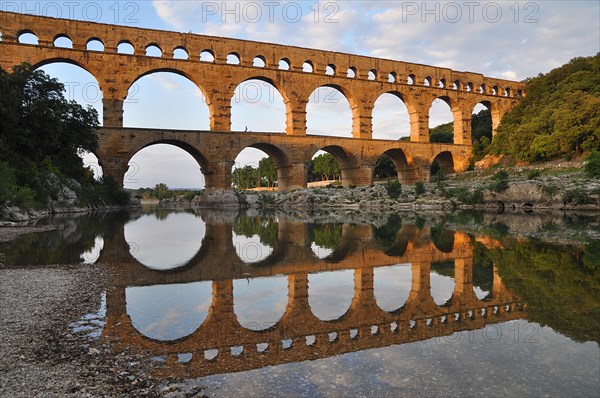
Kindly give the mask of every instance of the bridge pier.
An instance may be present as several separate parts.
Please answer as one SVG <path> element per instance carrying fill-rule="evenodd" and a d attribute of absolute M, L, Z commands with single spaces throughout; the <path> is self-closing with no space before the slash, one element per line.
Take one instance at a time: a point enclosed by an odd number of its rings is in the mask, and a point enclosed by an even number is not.
<path fill-rule="evenodd" d="M 118 184 L 122 187 L 124 183 L 124 178 L 129 168 L 128 163 L 129 159 L 124 157 L 116 156 L 103 156 L 98 153 L 98 159 L 103 171 L 103 175 L 110 176 L 116 180 Z"/>
<path fill-rule="evenodd" d="M 368 186 L 373 184 L 373 176 L 374 166 L 367 165 L 358 167 L 350 168 L 346 168 L 341 170 L 342 174 L 342 184 L 346 187 L 350 185 L 361 186 Z"/>
<path fill-rule="evenodd" d="M 288 101 L 286 104 L 287 111 L 286 112 L 286 135 L 305 136 L 307 130 L 306 111 L 307 101 Z"/>
<path fill-rule="evenodd" d="M 123 127 L 123 107 L 124 101 L 120 99 L 110 98 L 103 98 L 103 127 Z"/>
<path fill-rule="evenodd" d="M 277 168 L 278 176 L 278 182 L 280 190 L 292 190 L 304 188 L 307 186 L 307 175 L 308 167 L 306 163 L 294 163 L 287 166 Z"/>
<path fill-rule="evenodd" d="M 211 162 L 208 171 L 204 173 L 205 181 L 205 189 L 211 189 L 218 190 L 231 189 L 232 178 L 231 176 L 233 164 L 236 162 L 232 161 L 218 161 L 214 162 Z"/>

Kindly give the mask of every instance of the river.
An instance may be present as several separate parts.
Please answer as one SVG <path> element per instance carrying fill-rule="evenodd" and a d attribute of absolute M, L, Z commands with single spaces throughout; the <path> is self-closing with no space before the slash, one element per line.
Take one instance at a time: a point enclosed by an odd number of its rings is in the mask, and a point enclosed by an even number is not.
<path fill-rule="evenodd" d="M 598 232 L 597 219 L 577 219 L 583 233 L 560 234 L 566 217 L 535 219 L 533 215 L 520 215 L 515 224 L 540 226 L 538 232 L 517 234 L 500 221 L 477 229 L 467 215 L 455 218 L 391 214 L 295 214 L 148 208 L 138 212 L 111 212 L 54 220 L 60 228 L 0 244 L 4 265 L 34 267 L 49 264 L 99 264 L 108 271 L 98 311 L 72 321 L 72 333 L 111 342 L 115 355 L 123 351 L 142 352 L 156 363 L 153 376 L 159 379 L 175 377 L 200 385 L 207 396 L 307 396 L 315 397 L 380 396 L 597 396 L 600 391 L 600 246 L 588 231 Z"/>

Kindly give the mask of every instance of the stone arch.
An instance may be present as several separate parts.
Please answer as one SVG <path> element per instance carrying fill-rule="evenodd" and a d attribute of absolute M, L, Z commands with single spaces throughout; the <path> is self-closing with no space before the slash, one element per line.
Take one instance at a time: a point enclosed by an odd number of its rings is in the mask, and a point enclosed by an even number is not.
<path fill-rule="evenodd" d="M 23 44 L 39 45 L 39 39 L 38 35 L 31 30 L 29 29 L 24 29 L 19 31 L 18 31 L 16 35 L 17 41 L 18 43 Z M 27 43 L 28 40 L 35 41 L 35 43 Z M 30 39 L 35 39 L 33 40 Z"/>
<path fill-rule="evenodd" d="M 241 65 L 242 61 L 240 54 L 236 52 L 232 52 L 228 54 L 226 58 L 226 62 L 227 64 L 236 65 Z"/>
<path fill-rule="evenodd" d="M 386 91 L 378 94 L 375 99 L 373 103 L 373 107 L 371 115 L 373 122 L 373 138 L 375 138 L 376 131 L 375 114 L 376 104 L 381 98 L 387 94 L 394 96 L 402 102 L 406 108 L 408 119 L 409 124 L 409 128 L 407 132 L 407 136 L 410 137 L 411 131 L 417 127 L 418 121 L 418 114 L 411 98 L 403 94 L 398 91 Z M 383 137 L 386 139 L 399 139 L 402 137 Z"/>
<path fill-rule="evenodd" d="M 354 272 L 350 270 L 324 272 L 308 275 L 308 304 L 313 315 L 322 321 L 339 321 L 343 319 L 351 312 L 355 294 L 354 289 Z M 337 296 L 332 301 L 332 296 Z"/>
<path fill-rule="evenodd" d="M 246 77 L 238 83 L 235 84 L 235 88 L 231 92 L 230 104 L 237 99 L 235 93 L 238 87 L 247 82 L 253 80 L 257 80 L 265 83 L 270 85 L 274 89 L 281 95 L 285 109 L 285 130 L 281 132 L 289 132 L 292 127 L 290 125 L 292 110 L 292 102 L 284 86 L 275 80 L 265 76 L 255 75 L 250 76 Z M 268 101 L 273 103 L 274 97 L 269 96 Z M 257 98 L 257 101 L 245 101 L 248 102 L 257 102 L 261 98 Z M 232 115 L 232 123 L 233 121 L 233 113 Z M 233 111 L 233 105 L 232 107 L 232 113 Z"/>
<path fill-rule="evenodd" d="M 136 154 L 146 148 L 159 144 L 167 144 L 181 149 L 190 155 L 198 165 L 202 174 L 204 175 L 206 182 L 206 188 L 209 188 L 209 182 L 206 176 L 214 172 L 213 166 L 205 155 L 202 153 L 195 147 L 188 143 L 175 139 L 156 139 L 150 136 L 149 138 L 140 140 L 135 147 L 130 150 L 125 158 L 125 165 L 128 165 L 129 163 Z M 131 174 L 133 179 L 138 170 L 135 165 L 129 165 L 129 167 L 125 167 L 119 170 L 120 175 L 114 177 L 121 182 L 125 182 L 125 175 Z M 102 158 L 99 155 L 99 158 L 102 162 Z"/>
<path fill-rule="evenodd" d="M 278 189 L 281 190 L 286 189 L 289 185 L 294 183 L 292 174 L 290 158 L 285 150 L 269 143 L 263 142 L 259 142 L 241 146 L 238 152 L 232 154 L 232 158 L 236 159 L 243 150 L 247 148 L 252 148 L 257 149 L 265 153 L 268 157 L 272 159 L 277 169 L 277 175 Z M 304 180 L 307 178 L 304 175 Z"/>
<path fill-rule="evenodd" d="M 360 169 L 360 163 L 350 151 L 343 147 L 338 145 L 329 145 L 318 149 L 312 153 L 311 158 L 320 150 L 324 151 L 332 155 L 335 159 L 341 171 L 342 177 L 342 183 L 344 186 L 355 185 L 357 186 L 364 185 L 362 181 L 360 181 L 361 175 L 355 172 Z"/>
<path fill-rule="evenodd" d="M 43 58 L 38 61 L 33 60 L 32 63 L 34 70 L 50 64 L 57 63 L 65 63 L 73 65 L 81 68 L 92 75 L 100 85 L 102 80 L 98 77 L 99 75 L 97 71 L 93 70 L 86 64 L 80 61 L 80 57 L 74 56 L 74 58 L 69 58 L 66 56 L 60 56 L 62 57 Z M 102 87 L 99 88 L 102 90 Z"/>
<path fill-rule="evenodd" d="M 315 68 L 314 63 L 310 60 L 306 60 L 305 62 L 304 60 L 302 67 L 302 71 L 308 73 L 313 73 L 315 72 Z"/>
<path fill-rule="evenodd" d="M 86 50 L 89 51 L 96 51 L 103 52 L 105 49 L 105 45 L 103 41 L 100 38 L 96 37 L 90 37 L 86 42 Z M 98 43 L 101 47 L 101 49 L 95 49 L 94 47 L 98 45 Z"/>
<path fill-rule="evenodd" d="M 450 260 L 451 261 L 432 262 L 430 266 L 430 293 L 434 303 L 439 307 L 447 306 L 451 304 L 454 297 L 455 284 L 454 273 L 454 261 Z"/>
<path fill-rule="evenodd" d="M 189 52 L 186 47 L 182 46 L 177 46 L 177 47 L 173 49 L 173 58 L 176 59 L 188 60 L 189 58 Z"/>
<path fill-rule="evenodd" d="M 212 49 L 205 49 L 200 52 L 200 61 L 205 62 L 210 62 L 214 63 L 216 59 L 216 55 Z"/>
<path fill-rule="evenodd" d="M 495 135 L 501 120 L 502 115 L 501 114 L 498 103 L 493 101 L 483 100 L 474 105 L 472 108 L 473 109 L 479 104 L 481 104 L 487 108 L 490 112 L 492 121 L 492 139 Z"/>
<path fill-rule="evenodd" d="M 340 94 L 347 102 L 351 113 L 352 121 L 352 126 L 348 132 L 343 132 L 349 137 L 353 136 L 356 122 L 360 117 L 359 103 L 353 93 L 347 88 L 337 84 L 322 84 L 306 91 L 310 94 L 306 100 L 307 105 L 306 109 L 307 123 L 307 133 L 309 128 L 311 112 L 308 112 L 308 105 L 319 104 L 321 109 L 328 106 L 330 107 L 340 103 L 340 99 L 335 97 Z M 332 89 L 336 90 L 328 93 L 322 93 L 326 89 Z M 319 135 L 323 134 L 313 132 L 313 134 Z M 325 135 L 331 136 L 333 134 L 330 133 Z"/>
<path fill-rule="evenodd" d="M 193 213 L 172 210 L 158 209 L 153 213 L 143 214 L 125 224 L 123 228 L 123 238 L 130 247 L 130 254 L 134 261 L 147 269 L 159 272 L 168 272 L 172 273 L 183 272 L 203 262 L 208 253 L 207 224 L 201 217 Z M 178 241 L 180 245 L 175 250 L 166 247 L 171 244 L 163 238 L 166 236 L 172 237 Z M 160 253 L 166 249 L 174 250 L 168 255 Z M 147 235 L 148 229 L 156 230 L 155 234 Z"/>
<path fill-rule="evenodd" d="M 124 295 L 126 305 L 125 310 L 127 319 L 132 332 L 138 332 L 140 340 L 148 340 L 154 342 L 169 342 L 182 341 L 191 337 L 207 323 L 210 307 L 202 305 L 209 300 L 212 294 L 212 284 L 207 281 L 182 284 L 135 286 L 125 288 Z M 175 309 L 181 316 L 174 319 L 168 315 Z"/>
<path fill-rule="evenodd" d="M 253 66 L 255 67 L 259 67 L 263 68 L 266 67 L 266 58 L 262 55 L 258 55 L 254 57 L 253 62 Z"/>
<path fill-rule="evenodd" d="M 116 47 L 117 49 L 117 53 L 122 54 L 130 55 L 134 55 L 135 53 L 135 47 L 132 42 L 126 39 L 123 39 L 118 42 Z"/>
<path fill-rule="evenodd" d="M 163 56 L 163 49 L 156 43 L 153 42 L 148 44 L 145 48 L 145 55 L 151 57 L 162 58 Z"/>
<path fill-rule="evenodd" d="M 449 96 L 439 96 L 434 99 L 434 103 L 436 100 L 440 100 L 447 104 L 452 114 L 453 130 L 453 143 L 461 143 L 465 142 L 463 123 L 463 112 L 457 100 L 455 100 Z M 429 110 L 431 111 L 433 104 L 433 102 Z"/>
<path fill-rule="evenodd" d="M 325 73 L 326 75 L 330 75 L 333 76 L 336 74 L 337 68 L 335 64 L 329 64 L 326 66 Z"/>
<path fill-rule="evenodd" d="M 413 184 L 419 180 L 417 171 L 413 163 L 412 156 L 408 153 L 399 148 L 397 149 L 391 149 L 384 152 L 384 155 L 388 156 L 393 162 L 395 166 L 399 181 L 403 184 Z"/>
<path fill-rule="evenodd" d="M 308 226 L 308 241 L 310 244 L 311 249 L 314 256 L 321 260 L 328 261 L 328 259 L 341 244 L 343 240 L 343 223 L 310 223 Z"/>
<path fill-rule="evenodd" d="M 481 101 L 471 107 L 471 134 L 472 142 L 474 145 L 474 150 L 478 150 L 482 149 L 490 143 L 493 137 L 493 125 L 491 111 L 491 105 L 489 101 Z M 485 109 L 490 115 L 490 124 L 484 124 L 485 119 L 480 115 Z M 489 128 L 489 137 L 487 133 Z"/>
<path fill-rule="evenodd" d="M 430 171 L 430 175 L 432 176 L 441 170 L 442 173 L 449 174 L 453 174 L 455 171 L 455 161 L 453 156 L 451 152 L 447 151 L 442 151 L 432 158 L 430 163 L 431 165 Z"/>
<path fill-rule="evenodd" d="M 450 253 L 454 250 L 455 240 L 455 232 L 446 228 L 442 226 L 435 226 L 430 228 L 430 234 L 432 242 L 437 249 L 441 252 L 446 253 Z"/>
<path fill-rule="evenodd" d="M 390 313 L 397 313 L 402 311 L 407 302 L 412 286 L 412 267 L 408 264 L 397 264 L 392 266 L 380 267 L 375 267 L 373 274 L 373 287 L 376 304 L 381 310 Z"/>
<path fill-rule="evenodd" d="M 215 111 L 215 107 L 212 101 L 208 91 L 193 75 L 184 71 L 178 69 L 170 68 L 152 68 L 147 70 L 143 71 L 143 69 L 134 77 L 130 79 L 131 83 L 128 87 L 125 87 L 125 91 L 120 94 L 122 99 L 125 100 L 132 86 L 142 78 L 149 75 L 156 73 L 166 72 L 175 74 L 183 77 L 193 83 L 201 92 L 204 98 L 203 98 L 209 110 L 209 117 L 211 121 L 214 119 Z"/>
<path fill-rule="evenodd" d="M 278 69 L 283 70 L 291 70 L 292 65 L 290 60 L 291 59 L 283 57 L 285 58 L 280 59 L 278 63 Z"/>
<path fill-rule="evenodd" d="M 73 48 L 73 41 L 67 34 L 61 33 L 56 35 L 55 35 L 52 42 L 54 47 L 63 48 Z M 62 45 L 61 42 L 65 42 Z M 65 40 L 60 40 L 63 39 Z"/>

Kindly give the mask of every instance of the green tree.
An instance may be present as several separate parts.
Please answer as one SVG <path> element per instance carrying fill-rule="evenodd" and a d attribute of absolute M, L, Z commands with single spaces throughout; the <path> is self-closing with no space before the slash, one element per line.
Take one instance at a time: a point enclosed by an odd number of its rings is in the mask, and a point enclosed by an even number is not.
<path fill-rule="evenodd" d="M 585 171 L 588 176 L 592 178 L 600 178 L 600 152 L 596 151 L 592 151 L 586 160 L 585 167 Z"/>
<path fill-rule="evenodd" d="M 511 155 L 522 161 L 528 162 L 553 159 L 566 156 L 570 157 L 587 151 L 600 149 L 600 52 L 593 57 L 575 58 L 565 65 L 526 81 L 526 95 L 512 111 L 504 115 L 496 136 L 491 146 L 493 152 Z"/>
<path fill-rule="evenodd" d="M 341 179 L 341 171 L 333 155 L 327 153 L 318 156 L 312 160 L 314 162 L 313 171 L 317 176 L 320 176 L 320 180 L 326 180 Z"/>
<path fill-rule="evenodd" d="M 83 162 L 79 154 L 84 151 L 93 152 L 97 146 L 97 138 L 95 132 L 99 124 L 97 112 L 92 107 L 84 108 L 74 101 L 68 101 L 64 96 L 64 85 L 57 80 L 50 77 L 42 71 L 35 70 L 27 63 L 14 68 L 11 74 L 0 69 L 0 153 L 2 158 L 8 160 L 11 165 L 19 169 L 36 167 L 44 162 L 68 177 L 79 179 L 84 177 Z"/>
<path fill-rule="evenodd" d="M 385 155 L 380 156 L 377 161 L 375 166 L 374 173 L 375 177 L 381 179 L 385 179 L 393 177 L 397 177 L 398 174 L 396 170 L 395 164 L 389 156 L 384 154 Z"/>
<path fill-rule="evenodd" d="M 263 181 L 268 187 L 272 187 L 277 180 L 277 169 L 274 162 L 271 158 L 264 158 L 259 161 L 258 168 L 258 175 L 261 181 Z"/>
<path fill-rule="evenodd" d="M 171 194 L 168 187 L 165 183 L 160 183 L 155 185 L 154 190 L 154 194 L 156 198 L 160 200 L 165 199 L 171 197 Z"/>
<path fill-rule="evenodd" d="M 235 169 L 232 173 L 232 184 L 234 188 L 241 189 L 248 189 L 257 188 L 259 179 L 257 169 L 247 164 L 247 166 L 240 168 Z"/>

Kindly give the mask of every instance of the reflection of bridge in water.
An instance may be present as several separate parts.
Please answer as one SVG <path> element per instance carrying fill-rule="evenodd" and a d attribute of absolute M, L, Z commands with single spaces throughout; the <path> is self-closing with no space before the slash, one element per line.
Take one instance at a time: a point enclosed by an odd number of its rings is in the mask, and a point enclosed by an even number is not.
<path fill-rule="evenodd" d="M 494 267 L 491 293 L 481 301 L 475 294 L 473 284 L 473 253 L 468 235 L 454 232 L 454 243 L 450 253 L 441 252 L 431 241 L 428 228 L 401 227 L 393 246 L 385 251 L 374 241 L 372 227 L 344 225 L 342 239 L 330 257 L 319 259 L 310 248 L 306 225 L 284 220 L 279 220 L 279 242 L 270 257 L 257 264 L 246 264 L 235 254 L 230 224 L 208 223 L 201 249 L 188 265 L 170 271 L 157 271 L 144 268 L 130 254 L 123 236 L 106 242 L 100 261 L 114 265 L 112 289 L 107 292 L 107 321 L 103 335 L 113 340 L 117 350 L 131 348 L 165 356 L 167 368 L 160 374 L 194 377 L 220 373 L 248 370 L 266 366 L 328 357 L 344 353 L 423 340 L 439 336 L 447 336 L 460 331 L 480 329 L 488 325 L 526 317 L 526 305 L 505 288 Z M 205 321 L 190 335 L 171 341 L 160 341 L 146 337 L 135 328 L 127 312 L 126 287 L 184 283 L 212 280 L 212 302 Z M 277 323 L 263 330 L 252 330 L 241 325 L 234 310 L 234 296 L 233 279 L 287 274 L 288 296 L 286 311 Z M 341 269 L 354 269 L 354 294 L 349 309 L 339 319 L 324 321 L 315 316 L 309 304 L 309 273 Z M 412 263 L 411 291 L 404 305 L 394 311 L 385 311 L 378 306 L 374 292 L 374 268 L 398 263 Z M 431 262 L 454 261 L 454 289 L 451 297 L 445 304 L 437 305 L 432 298 L 430 280 Z"/>

